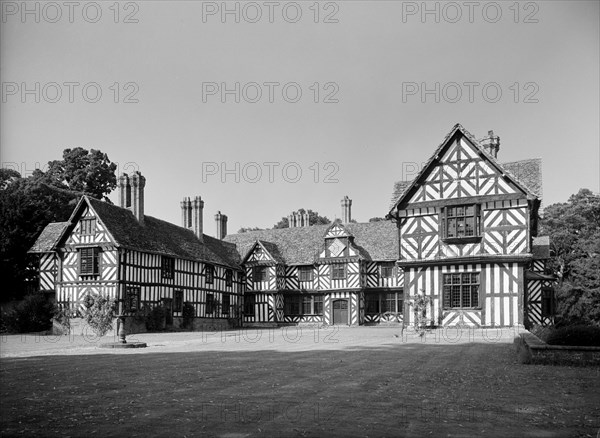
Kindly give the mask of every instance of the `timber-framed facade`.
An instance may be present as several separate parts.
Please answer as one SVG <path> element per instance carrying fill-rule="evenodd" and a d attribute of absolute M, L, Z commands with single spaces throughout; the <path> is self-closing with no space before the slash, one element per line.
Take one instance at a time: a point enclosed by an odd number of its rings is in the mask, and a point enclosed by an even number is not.
<path fill-rule="evenodd" d="M 118 300 L 122 312 L 130 316 L 143 307 L 165 306 L 168 324 L 181 325 L 184 303 L 192 304 L 198 328 L 228 327 L 239 323 L 249 326 L 288 324 L 357 325 L 366 324 L 411 324 L 416 319 L 409 300 L 420 293 L 431 298 L 425 315 L 433 326 L 467 325 L 477 327 L 502 327 L 532 323 L 549 324 L 553 317 L 553 277 L 547 272 L 545 262 L 549 257 L 549 240 L 537 235 L 537 222 L 541 199 L 541 160 L 530 160 L 502 164 L 498 161 L 499 139 L 491 130 L 486 138 L 477 140 L 459 124 L 455 125 L 414 180 L 396 182 L 386 221 L 359 223 L 351 220 L 351 199 L 343 197 L 341 220 L 328 225 L 310 225 L 308 214 L 293 213 L 288 217 L 290 228 L 254 231 L 227 236 L 227 215 L 215 214 L 217 238 L 204 234 L 203 201 L 199 196 L 181 201 L 181 227 L 144 214 L 145 179 L 139 172 L 119 177 L 119 206 L 83 196 L 67 222 L 48 224 L 30 251 L 40 256 L 40 289 L 54 292 L 59 305 L 81 310 L 85 295 L 105 294 Z"/>

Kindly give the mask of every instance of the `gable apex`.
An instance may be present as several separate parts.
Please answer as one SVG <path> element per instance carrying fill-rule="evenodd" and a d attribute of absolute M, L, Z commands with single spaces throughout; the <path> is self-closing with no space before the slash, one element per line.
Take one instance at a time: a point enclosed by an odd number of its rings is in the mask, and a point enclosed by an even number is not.
<path fill-rule="evenodd" d="M 326 230 L 324 234 L 325 239 L 341 237 L 354 237 L 352 233 L 340 222 L 333 222 Z"/>
<path fill-rule="evenodd" d="M 407 182 L 397 182 L 394 187 L 393 197 L 391 201 L 389 215 L 395 218 L 395 210 L 402 204 L 409 202 L 416 197 L 422 198 L 414 202 L 422 202 L 432 200 L 448 199 L 456 197 L 480 196 L 481 178 L 477 177 L 479 189 L 475 191 L 474 175 L 475 167 L 480 166 L 485 169 L 486 177 L 497 176 L 495 183 L 500 185 L 508 193 L 521 193 L 531 199 L 537 197 L 531 191 L 501 165 L 494 156 L 490 154 L 474 136 L 461 125 L 457 123 L 444 138 L 442 142 L 422 168 L 414 180 Z M 442 173 L 445 179 L 445 185 L 423 187 L 423 183 L 435 181 L 442 178 Z M 448 195 L 449 190 L 447 186 L 451 186 L 455 193 Z M 465 189 L 468 184 L 472 184 L 471 193 Z M 467 174 L 471 182 L 466 182 L 464 174 Z M 471 160 L 474 162 L 465 164 L 465 160 Z M 461 159 L 463 164 L 455 164 Z M 444 186 L 444 192 L 442 195 L 442 186 Z M 455 165 L 453 170 L 451 163 Z"/>

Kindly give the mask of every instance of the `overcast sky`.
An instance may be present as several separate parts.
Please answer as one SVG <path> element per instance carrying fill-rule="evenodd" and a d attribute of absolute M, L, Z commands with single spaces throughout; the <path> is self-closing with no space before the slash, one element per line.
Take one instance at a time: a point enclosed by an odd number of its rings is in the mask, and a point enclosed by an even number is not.
<path fill-rule="evenodd" d="M 501 137 L 500 162 L 539 157 L 543 159 L 544 205 L 563 201 L 584 186 L 598 193 L 599 189 L 599 5 L 598 1 L 478 2 L 413 2 L 371 1 L 230 2 L 223 16 L 222 2 L 163 1 L 115 2 L 3 2 L 0 37 L 2 96 L 0 142 L 2 167 L 16 168 L 24 175 L 54 159 L 59 159 L 64 148 L 78 146 L 103 150 L 121 171 L 140 170 L 147 179 L 145 213 L 179 224 L 181 197 L 200 195 L 205 200 L 205 233 L 214 234 L 214 215 L 218 209 L 229 216 L 229 233 L 243 226 L 269 227 L 297 208 L 311 208 L 332 219 L 340 216 L 340 199 L 347 194 L 353 201 L 353 217 L 359 221 L 386 215 L 394 181 L 413 178 L 416 168 L 425 162 L 456 122 L 481 139 L 490 130 Z"/>

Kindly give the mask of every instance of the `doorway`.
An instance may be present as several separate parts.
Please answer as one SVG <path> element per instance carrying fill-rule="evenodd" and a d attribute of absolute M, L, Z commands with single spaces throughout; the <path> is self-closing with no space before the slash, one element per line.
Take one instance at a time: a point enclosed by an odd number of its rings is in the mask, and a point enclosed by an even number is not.
<path fill-rule="evenodd" d="M 333 301 L 332 305 L 333 309 L 333 325 L 343 324 L 348 325 L 348 299 L 339 299 Z"/>

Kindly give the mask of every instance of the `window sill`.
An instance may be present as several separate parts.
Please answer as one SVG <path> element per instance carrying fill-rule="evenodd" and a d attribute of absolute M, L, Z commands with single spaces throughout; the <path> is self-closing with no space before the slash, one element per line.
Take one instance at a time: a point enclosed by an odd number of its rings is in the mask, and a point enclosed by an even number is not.
<path fill-rule="evenodd" d="M 465 308 L 444 308 L 441 310 L 446 311 L 466 311 L 464 310 L 473 311 L 481 311 L 482 309 L 482 307 L 469 307 Z"/>
<path fill-rule="evenodd" d="M 482 236 L 472 236 L 468 237 L 456 237 L 444 238 L 441 240 L 445 243 L 450 244 L 476 243 L 481 241 L 482 240 Z"/>

